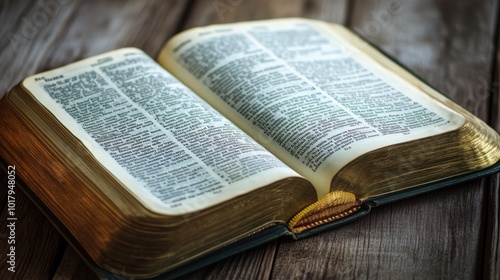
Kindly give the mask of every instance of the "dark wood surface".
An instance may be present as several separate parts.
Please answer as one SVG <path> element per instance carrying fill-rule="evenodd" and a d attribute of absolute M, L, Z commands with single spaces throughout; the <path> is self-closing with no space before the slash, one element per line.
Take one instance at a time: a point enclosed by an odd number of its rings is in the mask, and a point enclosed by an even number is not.
<path fill-rule="evenodd" d="M 450 97 L 500 131 L 500 58 L 498 30 L 499 2 L 494 0 L 476 1 L 422 0 L 416 1 L 330 1 L 310 0 L 281 1 L 221 0 L 177 1 L 95 1 L 45 0 L 41 1 L 0 1 L 0 96 L 27 76 L 117 48 L 131 46 L 140 48 L 153 57 L 171 36 L 187 28 L 215 23 L 295 16 L 319 19 L 343 24 L 357 31 Z M 185 276 L 184 279 L 321 279 L 344 278 L 397 279 L 470 279 L 475 278 L 500 279 L 500 259 L 499 214 L 500 179 L 499 174 L 378 208 L 369 215 L 349 225 L 299 241 L 280 239 L 217 263 Z M 16 273 L 9 272 L 6 267 L 7 239 L 6 223 L 7 219 L 6 174 L 1 170 L 0 261 L 0 279 L 92 279 L 97 278 L 35 206 L 23 193 L 16 192 Z"/>

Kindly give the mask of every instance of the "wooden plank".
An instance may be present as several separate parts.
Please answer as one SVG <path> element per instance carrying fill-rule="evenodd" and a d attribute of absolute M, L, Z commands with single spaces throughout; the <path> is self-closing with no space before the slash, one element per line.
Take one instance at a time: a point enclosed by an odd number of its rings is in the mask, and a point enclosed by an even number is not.
<path fill-rule="evenodd" d="M 226 279 L 229 277 L 232 279 L 269 279 L 271 274 L 273 261 L 278 241 L 274 241 L 252 249 L 222 261 L 184 276 L 180 278 L 185 280 L 206 279 L 211 279 L 215 280 L 220 279 Z"/>
<path fill-rule="evenodd" d="M 55 8 L 51 8 L 34 1 L 7 1 L 3 4 L 1 21 L 8 24 L 0 26 L 0 58 L 3 76 L 0 86 L 0 94 L 4 94 L 7 90 L 24 78 L 35 73 L 55 68 L 100 53 L 122 47 L 136 47 L 155 57 L 167 39 L 177 32 L 179 19 L 184 16 L 186 1 L 170 1 L 166 2 L 157 0 L 145 1 L 97 1 L 90 3 L 86 1 L 52 0 L 46 1 L 56 3 L 61 2 L 65 4 L 54 4 Z M 47 13 L 48 9 L 53 9 L 52 16 Z"/>
<path fill-rule="evenodd" d="M 188 29 L 196 26 L 254 20 L 285 17 L 303 17 L 323 20 L 333 22 L 344 23 L 346 18 L 347 1 L 338 1 L 316 0 L 311 1 L 303 0 L 295 0 L 291 1 L 283 0 L 270 1 L 260 0 L 256 1 L 236 0 L 198 0 L 192 4 L 187 21 L 181 29 Z"/>
<path fill-rule="evenodd" d="M 76 252 L 74 249 L 68 246 L 64 253 L 60 263 L 52 279 L 55 280 L 61 279 L 60 280 L 74 279 L 85 280 L 98 279 L 98 277 Z"/>
<path fill-rule="evenodd" d="M 0 260 L 2 264 L 0 272 L 0 279 L 47 279 L 51 277 L 56 269 L 62 253 L 66 247 L 66 243 L 55 229 L 55 228 L 48 223 L 43 215 L 21 190 L 20 186 L 23 182 L 18 178 L 16 178 L 14 201 L 14 216 L 8 216 L 7 205 L 7 186 L 7 177 L 5 171 L 0 168 L 0 185 L 2 189 L 0 193 L 0 198 L 2 209 L 0 219 L 2 225 L 1 234 L 1 242 L 0 247 L 1 251 Z M 15 246 L 14 251 L 15 256 L 14 273 L 7 269 L 12 265 L 6 263 L 11 258 L 6 256 L 11 253 L 10 246 Z M 12 234 L 7 226 L 10 222 L 14 222 L 14 233 Z M 14 244 L 8 244 L 9 236 L 14 236 Z M 18 220 L 8 222 L 7 217 L 13 217 Z M 19 165 L 15 168 L 21 168 Z"/>
<path fill-rule="evenodd" d="M 102 1 L 78 1 L 58 0 L 34 1 L 2 1 L 0 12 L 0 66 L 2 70 L 2 78 L 0 82 L 0 97 L 9 89 L 24 78 L 32 74 L 64 65 L 100 53 L 122 47 L 137 47 L 154 57 L 167 39 L 177 31 L 179 22 L 183 16 L 187 6 L 185 1 Z M 65 254 L 66 243 L 45 218 L 22 192 L 18 197 L 18 216 L 21 221 L 17 237 L 20 243 L 18 250 L 19 271 L 14 274 L 7 274 L 7 270 L 1 269 L 0 279 L 20 278 L 29 279 L 52 278 L 79 279 L 84 275 L 88 275 L 89 269 L 70 248 Z M 6 199 L 2 191 L 2 203 Z M 6 216 L 2 211 L 2 222 Z M 7 244 L 2 241 L 2 249 Z M 2 264 L 6 256 L 2 254 Z"/>
<path fill-rule="evenodd" d="M 486 226 L 483 269 L 483 279 L 500 279 L 500 192 L 500 174 L 491 177 L 488 186 L 486 193 Z M 490 115 L 489 122 L 496 131 L 500 133 L 500 48 L 500 29 L 498 25 L 500 18 L 500 8 L 497 4 L 496 10 L 497 12 L 496 25 L 495 23 L 497 37 L 494 63 L 495 65 L 489 97 L 490 108 Z"/>
<path fill-rule="evenodd" d="M 490 177 L 489 186 L 486 193 L 487 198 L 486 209 L 486 227 L 484 247 L 483 276 L 483 279 L 500 279 L 500 201 L 499 203 L 500 195 L 500 173 Z"/>
<path fill-rule="evenodd" d="M 49 6 L 40 5 L 35 1 L 3 1 L 0 15 L 2 24 L 0 26 L 0 57 L 2 78 L 0 82 L 0 98 L 9 89 L 26 77 L 40 70 L 46 69 L 43 64 L 50 59 L 50 47 L 54 45 L 54 41 L 58 33 L 66 25 L 60 24 L 67 21 L 75 11 L 77 7 L 76 1 L 66 2 Z M 47 13 L 44 9 L 51 10 Z"/>
<path fill-rule="evenodd" d="M 482 276 L 482 252 L 484 228 L 482 217 L 484 211 L 485 179 L 455 186 L 426 195 L 374 209 L 370 215 L 347 226 L 300 241 L 284 243 L 278 252 L 273 275 L 282 278 L 375 278 L 384 279 L 429 278 L 468 279 Z M 393 56 L 453 99 L 484 119 L 488 116 L 487 99 L 479 98 L 483 86 L 488 90 L 491 65 L 492 41 L 494 37 L 495 11 L 493 1 L 473 3 L 438 1 L 369 1 L 356 1 L 349 16 L 349 26 L 361 32 L 368 39 Z"/>

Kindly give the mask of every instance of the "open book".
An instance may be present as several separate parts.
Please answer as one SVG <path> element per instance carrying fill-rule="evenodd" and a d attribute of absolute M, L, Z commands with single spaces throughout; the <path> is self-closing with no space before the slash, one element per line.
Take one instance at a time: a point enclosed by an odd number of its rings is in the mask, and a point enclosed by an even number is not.
<path fill-rule="evenodd" d="M 194 267 L 283 235 L 299 238 L 344 223 L 367 213 L 370 207 L 498 171 L 500 167 L 500 135 L 481 121 L 436 91 L 342 26 L 303 19 L 285 19 L 212 26 L 188 30 L 170 39 L 155 61 L 136 48 L 120 49 L 26 78 L 0 101 L 1 155 L 27 184 L 27 193 L 88 261 L 109 272 L 128 277 L 150 277 L 175 271 L 186 265 Z"/>

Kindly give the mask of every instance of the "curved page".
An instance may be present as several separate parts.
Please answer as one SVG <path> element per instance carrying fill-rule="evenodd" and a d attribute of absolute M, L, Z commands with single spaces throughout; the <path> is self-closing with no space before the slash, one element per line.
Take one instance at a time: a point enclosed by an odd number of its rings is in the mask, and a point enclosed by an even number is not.
<path fill-rule="evenodd" d="M 287 177 L 299 175 L 226 119 L 142 52 L 135 49 L 123 49 L 88 59 L 51 71 L 32 76 L 23 82 L 24 87 L 88 148 L 91 154 L 124 185 L 140 201 L 148 208 L 157 212 L 170 215 L 183 214 L 203 209 Z"/>

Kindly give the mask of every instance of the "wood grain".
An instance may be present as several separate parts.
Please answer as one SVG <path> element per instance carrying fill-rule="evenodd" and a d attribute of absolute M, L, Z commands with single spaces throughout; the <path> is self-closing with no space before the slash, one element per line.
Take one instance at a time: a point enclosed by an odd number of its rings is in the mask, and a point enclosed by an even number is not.
<path fill-rule="evenodd" d="M 22 1 L 0 1 L 0 96 L 24 78 L 32 74 L 64 65 L 79 59 L 121 47 L 132 46 L 140 48 L 153 57 L 172 35 L 194 26 L 259 19 L 300 16 L 345 24 L 359 32 L 450 97 L 492 125 L 496 130 L 500 131 L 500 53 L 498 49 L 498 1 L 465 2 L 444 0 L 400 1 L 359 1 L 295 0 L 291 1 L 205 0 L 183 1 L 74 1 L 67 0 Z M 500 179 L 497 175 L 374 209 L 370 215 L 346 226 L 299 241 L 280 240 L 258 247 L 185 276 L 184 279 L 271 279 L 392 278 L 441 279 L 500 278 L 500 260 L 499 213 Z M 14 275 L 1 266 L 0 279 L 94 279 L 94 275 L 23 193 L 16 193 L 19 227 L 17 232 L 19 269 Z M 5 265 L 6 231 L 3 225 L 0 234 L 0 262 Z M 0 191 L 0 205 L 6 209 L 6 192 Z M 5 185 L 5 172 L 0 177 L 1 190 Z M 0 217 L 2 226 L 6 219 L 6 210 Z"/>
<path fill-rule="evenodd" d="M 339 1 L 313 0 L 314 1 L 302 0 L 294 0 L 290 1 L 284 0 L 267 1 L 263 0 L 250 1 L 244 0 L 197 0 L 192 4 L 186 21 L 182 27 L 183 30 L 198 26 L 243 21 L 287 17 L 302 17 L 318 19 L 333 22 L 341 23 L 345 22 L 348 1 L 343 0 Z"/>
<path fill-rule="evenodd" d="M 0 85 L 0 91 L 2 95 L 13 86 L 29 75 L 54 68 L 94 55 L 122 47 L 137 47 L 154 57 L 167 39 L 177 32 L 180 19 L 184 16 L 187 1 L 81 1 L 59 0 L 62 4 L 54 4 L 55 8 L 48 8 L 37 1 L 4 1 L 0 10 L 0 17 L 2 21 L 0 28 L 0 58 L 3 76 Z M 39 15 L 46 15 L 46 22 L 41 20 Z M 46 9 L 53 9 L 52 15 L 47 14 Z M 59 3 L 54 0 L 50 0 L 51 3 Z"/>
<path fill-rule="evenodd" d="M 492 280 L 500 278 L 500 239 L 499 235 L 500 225 L 500 206 L 499 202 L 500 194 L 500 174 L 496 174 L 489 179 L 489 187 L 486 193 L 486 225 L 484 234 L 485 238 L 484 246 L 483 269 L 483 279 L 490 279 Z"/>
<path fill-rule="evenodd" d="M 269 279 L 272 271 L 275 252 L 278 241 L 272 241 L 267 244 L 257 247 L 220 262 L 184 276 L 180 278 L 188 280 L 191 279 L 211 279 L 215 280 L 220 279 L 225 279 L 229 277 L 233 279 Z"/>
<path fill-rule="evenodd" d="M 15 205 L 15 234 L 14 232 L 15 240 L 15 255 L 16 259 L 15 272 L 13 273 L 7 270 L 7 255 L 10 251 L 10 244 L 7 243 L 7 238 L 10 234 L 7 227 L 7 191 L 7 177 L 4 169 L 1 170 L 0 182 L 2 189 L 0 196 L 2 211 L 0 218 L 2 226 L 0 233 L 1 239 L 0 248 L 1 252 L 0 259 L 1 264 L 0 279 L 47 279 L 52 276 L 58 265 L 67 244 L 53 226 L 49 224 L 44 216 L 20 189 L 22 182 L 17 177 L 14 197 Z"/>
<path fill-rule="evenodd" d="M 484 250 L 483 273 L 483 278 L 492 280 L 495 279 L 500 279 L 500 191 L 500 174 L 497 174 L 489 179 L 488 190 L 485 192 L 486 196 L 486 220 Z M 496 131 L 500 131 L 500 52 L 498 48 L 500 45 L 500 37 L 499 18 L 497 17 L 495 26 L 496 28 L 496 39 L 494 63 L 494 71 L 492 77 L 492 81 L 489 93 L 490 114 L 489 122 Z M 498 16 L 500 8 L 497 3 L 496 9 Z"/>
<path fill-rule="evenodd" d="M 64 252 L 61 261 L 58 266 L 57 269 L 53 275 L 52 279 L 57 280 L 74 279 L 85 280 L 98 279 L 98 277 L 76 252 L 74 249 L 68 246 Z"/>

